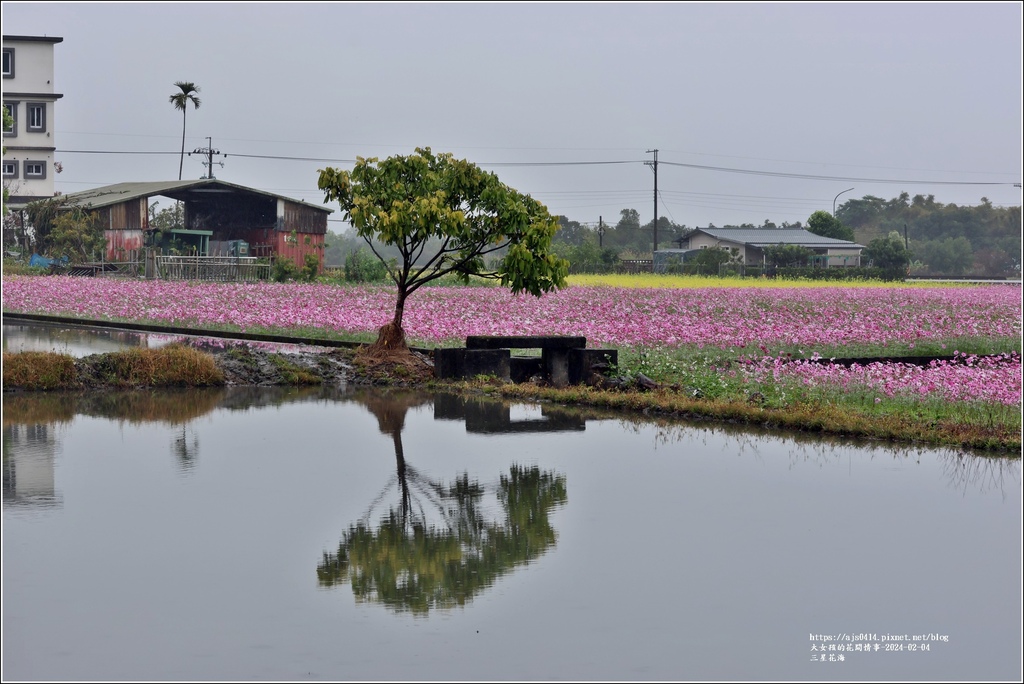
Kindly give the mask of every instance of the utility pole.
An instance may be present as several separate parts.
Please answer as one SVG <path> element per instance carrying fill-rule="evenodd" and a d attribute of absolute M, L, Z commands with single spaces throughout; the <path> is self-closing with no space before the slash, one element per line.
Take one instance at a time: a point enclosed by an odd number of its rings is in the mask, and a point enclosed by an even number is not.
<path fill-rule="evenodd" d="M 654 174 L 654 212 L 653 235 L 653 251 L 656 252 L 658 248 L 657 223 L 658 219 L 658 187 L 657 183 L 658 175 L 658 149 L 647 150 L 647 153 L 653 153 L 653 162 L 645 162 L 645 165 L 652 166 Z"/>
<path fill-rule="evenodd" d="M 190 157 L 192 153 L 199 154 L 204 154 L 208 159 L 202 163 L 207 167 L 207 174 L 202 178 L 214 179 L 215 177 L 213 173 L 213 164 L 218 164 L 223 168 L 223 162 L 213 162 L 213 155 L 221 155 L 220 151 L 212 148 L 212 138 L 208 136 L 208 146 L 204 148 L 197 148 L 188 154 Z"/>
<path fill-rule="evenodd" d="M 604 231 L 603 216 L 599 216 L 599 225 L 598 229 L 599 243 L 599 248 L 603 249 L 603 239 Z"/>

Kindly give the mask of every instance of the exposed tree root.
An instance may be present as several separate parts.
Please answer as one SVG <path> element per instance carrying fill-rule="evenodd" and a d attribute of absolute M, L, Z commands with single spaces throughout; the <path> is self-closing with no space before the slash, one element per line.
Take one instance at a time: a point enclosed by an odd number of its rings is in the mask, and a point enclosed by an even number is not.
<path fill-rule="evenodd" d="M 390 322 L 380 329 L 377 341 L 358 350 L 352 362 L 372 381 L 390 384 L 406 382 L 420 383 L 428 381 L 433 378 L 433 365 L 422 355 L 410 350 L 405 340 L 404 330 Z"/>

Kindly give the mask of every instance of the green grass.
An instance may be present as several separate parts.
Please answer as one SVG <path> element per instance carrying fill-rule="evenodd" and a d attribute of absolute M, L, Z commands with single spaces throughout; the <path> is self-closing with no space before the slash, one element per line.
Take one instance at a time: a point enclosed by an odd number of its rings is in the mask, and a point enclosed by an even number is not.
<path fill-rule="evenodd" d="M 293 363 L 279 354 L 270 354 L 267 358 L 275 367 L 280 373 L 285 384 L 292 385 L 318 385 L 322 382 L 320 377 L 306 369 Z"/>
<path fill-rule="evenodd" d="M 697 397 L 669 388 L 663 388 L 649 392 L 627 391 L 605 391 L 583 386 L 558 389 L 526 384 L 486 383 L 481 380 L 475 382 L 451 383 L 464 391 L 476 391 L 518 399 L 555 402 L 560 404 L 642 412 L 648 416 L 666 416 L 680 419 L 725 421 L 774 429 L 785 429 L 836 436 L 864 438 L 896 442 L 967 448 L 995 453 L 1021 455 L 1021 425 L 1019 409 L 1003 409 L 993 406 L 955 406 L 938 401 L 920 403 L 903 400 L 863 405 L 826 401 L 807 395 L 769 398 L 768 402 L 752 401 L 749 395 L 720 395 L 716 397 Z"/>
<path fill-rule="evenodd" d="M 732 413 L 739 404 L 769 412 L 776 421 L 779 415 L 817 416 L 805 427 L 817 425 L 828 432 L 843 434 L 848 432 L 892 439 L 931 440 L 927 435 L 942 434 L 941 444 L 961 444 L 965 440 L 975 447 L 1020 449 L 1022 424 L 1020 407 L 987 402 L 948 401 L 934 396 L 886 396 L 867 386 L 840 388 L 832 386 L 806 386 L 797 379 L 745 381 L 742 373 L 732 373 L 734 360 L 722 352 L 701 354 L 675 350 L 619 349 L 620 373 L 629 376 L 642 373 L 681 396 L 720 412 L 723 405 L 732 406 L 726 413 Z M 977 340 L 966 348 L 977 353 L 994 353 L 1003 346 Z M 885 426 L 878 435 L 873 424 Z M 862 354 L 870 357 L 870 350 L 862 350 Z M 793 424 L 788 416 L 784 422 Z"/>

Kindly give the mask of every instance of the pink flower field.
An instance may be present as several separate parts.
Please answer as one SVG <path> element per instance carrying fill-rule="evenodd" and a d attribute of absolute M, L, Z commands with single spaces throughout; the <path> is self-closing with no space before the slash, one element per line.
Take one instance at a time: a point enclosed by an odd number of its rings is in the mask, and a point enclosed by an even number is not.
<path fill-rule="evenodd" d="M 418 290 L 407 302 L 403 327 L 411 338 L 428 343 L 444 343 L 479 334 L 583 334 L 591 345 L 680 347 L 686 345 L 755 351 L 764 346 L 797 345 L 808 348 L 890 344 L 969 337 L 1018 339 L 1021 334 L 1021 290 L 1006 286 L 962 288 L 770 288 L 638 289 L 607 287 L 572 287 L 540 298 L 513 295 L 497 287 L 428 287 Z M 394 288 L 379 286 L 350 287 L 316 284 L 234 284 L 102 279 L 98 278 L 4 276 L 2 300 L 4 311 L 40 313 L 98 319 L 127 319 L 188 326 L 235 326 L 241 330 L 318 328 L 341 334 L 375 331 L 393 316 Z"/>
<path fill-rule="evenodd" d="M 821 364 L 810 361 L 792 361 L 767 357 L 751 363 L 745 374 L 750 380 L 794 380 L 811 387 L 827 386 L 845 391 L 877 392 L 876 403 L 882 397 L 912 396 L 937 398 L 951 402 L 981 401 L 1010 405 L 1020 405 L 1022 397 L 1021 360 L 1018 354 L 1012 353 L 989 357 L 957 354 L 955 362 L 935 360 L 924 366 L 901 363 L 874 363 L 849 367 Z"/>
<path fill-rule="evenodd" d="M 772 356 L 785 347 L 798 347 L 804 354 L 872 345 L 913 349 L 916 344 L 971 338 L 1018 341 L 1022 332 L 1021 291 L 1013 286 L 938 288 L 726 288 L 652 289 L 576 286 L 538 298 L 493 287 L 425 287 L 408 299 L 403 323 L 408 336 L 418 344 L 453 344 L 469 335 L 583 335 L 591 346 L 724 349 L 754 357 Z M 4 311 L 60 315 L 91 319 L 121 319 L 197 327 L 228 327 L 251 331 L 317 328 L 337 334 L 373 333 L 393 316 L 394 288 L 381 286 L 341 286 L 321 284 L 234 284 L 102 279 L 98 278 L 4 276 L 2 298 Z M 776 368 L 769 357 L 760 372 L 776 379 L 787 377 L 812 385 L 874 387 L 883 396 L 911 393 L 934 394 L 952 401 L 973 400 L 1021 403 L 1020 356 L 992 367 L 981 363 L 942 364 L 924 369 L 897 364 L 878 364 L 850 370 L 809 364 Z"/>

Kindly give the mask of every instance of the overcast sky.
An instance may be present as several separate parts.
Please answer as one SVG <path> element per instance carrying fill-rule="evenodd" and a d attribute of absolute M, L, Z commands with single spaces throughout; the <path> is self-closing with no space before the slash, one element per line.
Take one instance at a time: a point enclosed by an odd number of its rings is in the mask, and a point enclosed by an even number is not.
<path fill-rule="evenodd" d="M 943 203 L 1020 206 L 1022 167 L 1022 3 L 813 4 L 525 4 L 19 3 L 2 3 L 3 34 L 62 36 L 55 49 L 56 127 L 57 190 L 68 193 L 121 181 L 177 180 L 183 116 L 167 102 L 177 80 L 200 86 L 201 107 L 187 112 L 186 152 L 211 142 L 222 154 L 213 174 L 220 179 L 320 204 L 316 170 L 325 166 L 349 168 L 355 158 L 409 153 L 420 145 L 471 160 L 574 221 L 615 223 L 623 208 L 634 208 L 647 223 L 653 214 L 652 149 L 659 149 L 659 214 L 688 226 L 805 221 L 812 212 L 855 197 L 930 194 Z M 184 179 L 207 173 L 198 156 L 185 157 Z M 346 227 L 334 213 L 331 230 Z"/>

